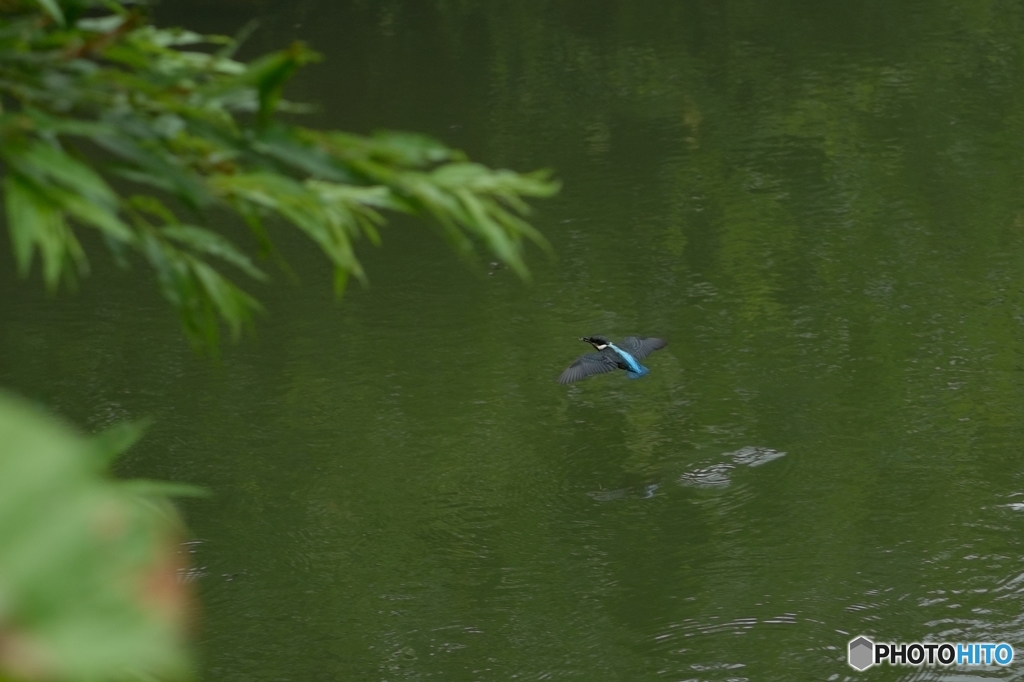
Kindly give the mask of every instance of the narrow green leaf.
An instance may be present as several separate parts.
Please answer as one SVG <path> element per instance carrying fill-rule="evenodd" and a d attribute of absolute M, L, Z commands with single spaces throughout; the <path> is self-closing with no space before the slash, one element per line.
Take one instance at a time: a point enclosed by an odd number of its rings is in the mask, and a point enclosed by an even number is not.
<path fill-rule="evenodd" d="M 492 212 L 494 219 L 501 223 L 510 233 L 519 234 L 524 236 L 529 239 L 543 250 L 550 256 L 554 255 L 553 248 L 550 243 L 539 231 L 526 221 L 500 207 L 496 207 Z"/>
<path fill-rule="evenodd" d="M 456 194 L 466 208 L 471 218 L 471 222 L 466 226 L 473 228 L 485 241 L 493 253 L 509 266 L 523 279 L 529 279 L 529 272 L 522 260 L 518 246 L 509 236 L 502 227 L 489 216 L 483 203 L 467 189 L 457 190 Z"/>
<path fill-rule="evenodd" d="M 176 189 L 175 185 L 164 176 L 124 166 L 110 166 L 108 169 L 112 174 L 133 182 L 150 186 L 170 193 L 174 193 Z"/>
<path fill-rule="evenodd" d="M 143 173 L 135 178 L 144 178 L 148 181 L 159 181 L 178 198 L 193 208 L 198 208 L 209 204 L 212 198 L 199 177 L 172 163 L 154 152 L 144 148 L 135 141 L 125 136 L 103 136 L 95 138 L 95 142 L 109 151 L 136 166 L 135 173 Z M 121 169 L 121 174 L 125 175 L 125 169 Z"/>
<path fill-rule="evenodd" d="M 23 277 L 27 275 L 30 269 L 34 249 L 35 235 L 42 230 L 49 229 L 45 224 L 53 218 L 36 204 L 36 198 L 30 187 L 16 175 L 9 174 L 4 179 L 5 202 L 8 226 L 11 236 L 12 244 L 19 275 Z"/>
<path fill-rule="evenodd" d="M 129 253 L 124 241 L 112 238 L 104 233 L 103 240 L 113 258 L 116 265 L 123 270 L 130 270 L 131 266 L 129 259 Z"/>
<path fill-rule="evenodd" d="M 135 194 L 128 198 L 128 205 L 142 213 L 152 216 L 165 223 L 178 223 L 177 219 L 173 212 L 169 209 L 158 199 L 151 196 Z"/>
<path fill-rule="evenodd" d="M 234 244 L 224 237 L 209 230 L 195 226 L 180 224 L 166 226 L 159 230 L 162 235 L 198 252 L 217 257 L 237 267 L 253 278 L 262 281 L 266 281 L 266 275 L 252 263 L 251 259 L 237 248 Z"/>
<path fill-rule="evenodd" d="M 161 47 L 165 47 L 200 44 L 201 43 L 210 42 L 210 37 L 178 27 L 159 29 L 151 25 L 137 30 L 137 38 L 144 40 Z"/>
<path fill-rule="evenodd" d="M 69 155 L 60 148 L 36 140 L 22 149 L 9 147 L 4 150 L 6 160 L 21 172 L 43 186 L 53 181 L 89 200 L 110 208 L 117 207 L 117 197 L 103 179 L 88 166 Z"/>
<path fill-rule="evenodd" d="M 232 58 L 236 53 L 259 27 L 260 23 L 259 19 L 252 19 L 241 28 L 230 41 L 226 43 L 216 55 L 221 58 Z"/>
<path fill-rule="evenodd" d="M 334 270 L 334 291 L 335 295 L 338 299 L 342 298 L 347 287 L 349 276 L 349 272 L 343 268 L 335 267 Z"/>
<path fill-rule="evenodd" d="M 122 422 L 93 437 L 91 443 L 91 450 L 101 470 L 106 470 L 110 464 L 123 454 L 142 438 L 151 424 L 150 419 L 132 422 Z"/>
<path fill-rule="evenodd" d="M 198 498 L 209 497 L 209 491 L 201 487 L 187 484 L 141 479 L 133 479 L 118 482 L 118 487 L 122 490 L 134 495 L 145 497 L 194 497 Z"/>
<path fill-rule="evenodd" d="M 242 198 L 235 196 L 228 196 L 228 202 L 232 207 L 243 219 L 257 242 L 260 257 L 272 259 L 276 265 L 294 281 L 299 280 L 294 270 L 276 248 L 264 224 L 260 213 L 260 209 Z"/>
<path fill-rule="evenodd" d="M 260 102 L 259 115 L 260 126 L 264 127 L 268 124 L 280 98 L 284 85 L 296 70 L 303 65 L 320 59 L 320 55 L 307 48 L 302 42 L 295 42 L 287 49 L 267 55 L 250 64 L 244 79 L 257 87 Z"/>
<path fill-rule="evenodd" d="M 60 26 L 64 26 L 66 22 L 63 12 L 56 0 L 35 0 L 45 12 Z"/>
<path fill-rule="evenodd" d="M 228 195 L 248 201 L 278 213 L 313 239 L 336 264 L 352 268 L 356 267 L 351 258 L 346 260 L 344 237 L 332 231 L 330 218 L 325 211 L 320 196 L 304 185 L 289 178 L 269 173 L 252 173 L 243 175 L 221 176 L 213 179 L 215 186 Z"/>
<path fill-rule="evenodd" d="M 204 262 L 193 258 L 187 258 L 188 264 L 203 292 L 213 305 L 223 321 L 228 325 L 235 337 L 239 335 L 243 326 L 250 323 L 254 312 L 261 311 L 262 307 L 256 300 L 243 292 Z"/>
<path fill-rule="evenodd" d="M 353 182 L 355 178 L 342 167 L 336 164 L 330 156 L 317 149 L 306 147 L 297 143 L 278 131 L 278 134 L 265 134 L 253 144 L 253 149 L 260 153 L 265 154 L 315 178 L 340 182 Z"/>
<path fill-rule="evenodd" d="M 431 137 L 415 133 L 388 131 L 377 131 L 370 139 L 370 150 L 372 157 L 392 163 L 415 168 L 427 167 L 444 162 L 463 159 L 465 154 L 450 148 Z"/>
<path fill-rule="evenodd" d="M 44 281 L 50 290 L 56 290 L 62 277 L 73 278 L 75 271 L 84 272 L 87 266 L 85 255 L 78 241 L 68 227 L 62 210 L 50 200 L 34 188 L 31 182 L 14 172 L 9 172 L 4 179 L 4 187 L 8 224 L 19 272 L 23 277 L 28 273 L 35 248 L 39 249 L 42 259 Z"/>
<path fill-rule="evenodd" d="M 62 208 L 75 218 L 98 229 L 110 237 L 125 242 L 130 243 L 135 240 L 135 235 L 127 225 L 117 215 L 116 210 L 109 210 L 105 207 L 88 202 L 77 195 L 66 192 L 57 193 L 52 190 L 48 193 L 62 203 Z"/>
<path fill-rule="evenodd" d="M 381 246 L 382 242 L 379 230 L 377 229 L 377 225 L 383 223 L 383 218 L 372 210 L 368 210 L 363 213 L 357 214 L 356 218 L 362 228 L 363 232 L 374 246 Z"/>
<path fill-rule="evenodd" d="M 115 30 L 124 24 L 127 15 L 115 13 L 108 16 L 83 18 L 75 22 L 75 26 L 80 30 L 98 33 L 108 33 Z"/>
<path fill-rule="evenodd" d="M 84 137 L 93 137 L 112 134 L 113 130 L 105 124 L 54 116 L 35 108 L 27 107 L 23 112 L 31 119 L 37 130 L 43 133 Z"/>

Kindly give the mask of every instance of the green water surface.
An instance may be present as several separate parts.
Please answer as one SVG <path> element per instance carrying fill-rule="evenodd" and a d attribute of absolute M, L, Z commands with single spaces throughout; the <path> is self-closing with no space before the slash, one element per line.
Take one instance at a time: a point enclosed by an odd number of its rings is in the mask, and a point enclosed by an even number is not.
<path fill-rule="evenodd" d="M 313 247 L 285 236 L 283 249 L 300 277 L 248 288 L 269 307 L 255 337 L 225 349 L 220 364 L 193 355 L 143 269 L 120 273 L 94 244 L 94 274 L 75 296 L 46 297 L 38 280 L 16 282 L 8 246 L 0 248 L 0 383 L 48 404 L 91 431 L 125 418 L 154 417 L 156 426 L 121 466 L 121 474 L 200 483 L 214 496 L 182 503 L 192 531 L 190 574 L 203 603 L 197 639 L 201 679 L 219 682 L 361 680 L 911 680 L 1024 679 L 1024 669 L 876 669 L 857 674 L 844 662 L 847 641 L 862 633 L 883 641 L 1007 641 L 1024 651 L 1024 2 L 997 0 L 790 0 L 564 0 L 164 1 L 158 19 L 207 31 L 233 32 L 254 16 L 262 20 L 248 54 L 305 39 L 326 57 L 298 77 L 289 96 L 321 106 L 305 123 L 364 132 L 383 127 L 427 131 L 494 167 L 554 168 L 565 187 L 556 199 L 538 203 L 535 223 L 553 243 L 556 261 L 532 251 L 533 284 L 486 263 L 470 270 L 428 229 L 403 219 L 384 232 L 385 247 L 360 249 L 372 283 L 333 301 L 326 264 Z M 577 336 L 662 335 L 670 344 L 647 360 L 650 376 L 631 382 L 620 372 L 565 387 L 554 379 L 586 347 Z"/>

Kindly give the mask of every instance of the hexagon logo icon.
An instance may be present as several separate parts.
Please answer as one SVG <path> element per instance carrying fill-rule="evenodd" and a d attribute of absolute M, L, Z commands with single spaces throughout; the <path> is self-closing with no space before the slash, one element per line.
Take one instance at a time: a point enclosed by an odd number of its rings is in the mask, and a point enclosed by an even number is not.
<path fill-rule="evenodd" d="M 848 664 L 858 671 L 862 671 L 873 665 L 873 655 L 874 643 L 869 639 L 863 636 L 859 636 L 849 642 L 848 653 Z"/>

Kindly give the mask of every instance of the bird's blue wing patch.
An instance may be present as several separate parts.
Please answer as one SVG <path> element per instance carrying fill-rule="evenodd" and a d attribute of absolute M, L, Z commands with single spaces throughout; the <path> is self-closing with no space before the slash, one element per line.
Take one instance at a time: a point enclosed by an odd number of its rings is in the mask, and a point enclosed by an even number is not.
<path fill-rule="evenodd" d="M 631 372 L 641 376 L 647 372 L 646 368 L 643 368 L 631 354 L 619 348 L 613 344 L 609 344 L 609 347 L 613 349 L 620 357 L 622 357 Z"/>
<path fill-rule="evenodd" d="M 641 365 L 637 365 L 640 371 L 627 371 L 627 376 L 631 379 L 637 379 L 642 377 L 649 373 L 649 369 Z"/>

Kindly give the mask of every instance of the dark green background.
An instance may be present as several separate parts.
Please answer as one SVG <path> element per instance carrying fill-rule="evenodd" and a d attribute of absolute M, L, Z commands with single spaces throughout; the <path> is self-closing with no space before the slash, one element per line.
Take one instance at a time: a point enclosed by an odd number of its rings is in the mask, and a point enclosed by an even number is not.
<path fill-rule="evenodd" d="M 1024 656 L 1024 511 L 1024 412 L 1024 5 L 1020 2 L 957 0 L 850 2 L 526 0 L 167 2 L 156 13 L 161 22 L 230 34 L 254 16 L 263 20 L 246 55 L 306 39 L 326 58 L 298 76 L 289 96 L 322 107 L 307 123 L 364 132 L 383 127 L 427 131 L 495 167 L 554 168 L 565 185 L 559 198 L 539 203 L 535 221 L 555 246 L 557 262 L 532 252 L 535 282 L 525 286 L 506 270 L 467 270 L 429 230 L 403 219 L 386 230 L 384 249 L 360 249 L 372 283 L 333 302 L 327 265 L 310 245 L 282 236 L 301 282 L 249 287 L 270 309 L 255 338 L 226 349 L 220 365 L 193 356 L 143 269 L 123 274 L 93 247 L 95 273 L 74 296 L 46 297 L 38 280 L 16 282 L 8 246 L 0 247 L 0 381 L 95 430 L 121 419 L 153 416 L 157 424 L 122 466 L 122 473 L 199 483 L 216 494 L 186 504 L 203 607 L 199 645 L 206 680 L 779 680 L 1024 678 L 1020 670 L 876 670 L 857 675 L 845 663 L 846 642 L 860 633 L 891 641 L 1010 641 Z M 642 382 L 606 375 L 566 388 L 553 382 L 591 333 L 659 335 L 671 340 Z M 788 455 L 758 468 L 736 467 L 727 487 L 684 485 L 744 445 L 784 450 Z"/>

